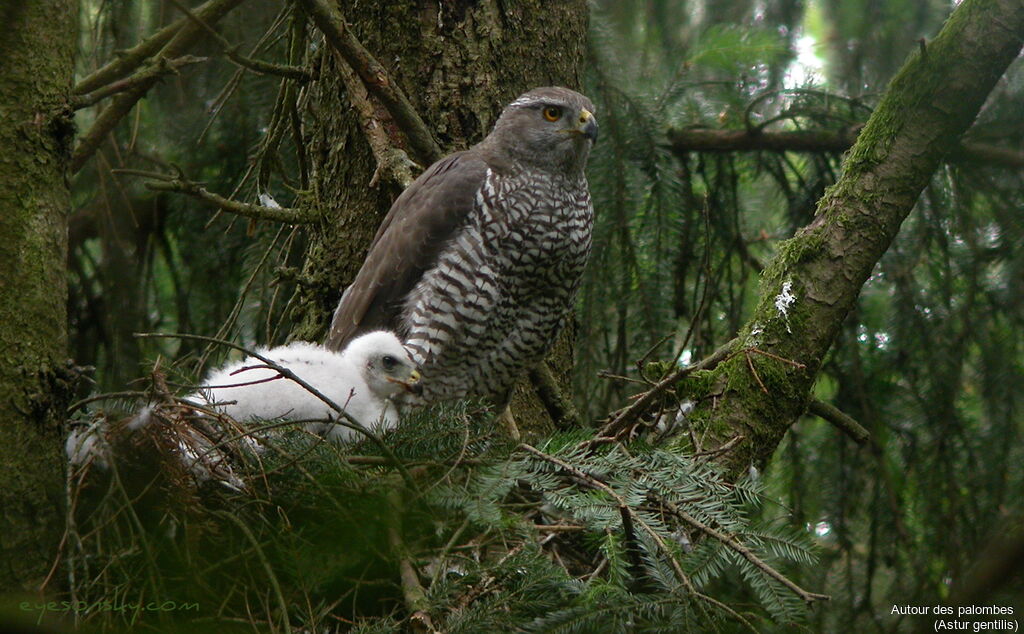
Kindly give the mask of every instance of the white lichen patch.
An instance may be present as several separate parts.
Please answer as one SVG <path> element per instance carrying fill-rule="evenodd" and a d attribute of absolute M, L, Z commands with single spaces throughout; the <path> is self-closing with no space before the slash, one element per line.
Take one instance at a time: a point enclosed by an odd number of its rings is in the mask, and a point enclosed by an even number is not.
<path fill-rule="evenodd" d="M 779 314 L 786 322 L 787 332 L 792 333 L 789 322 L 789 311 L 797 299 L 796 295 L 792 293 L 792 280 L 787 280 L 783 285 L 780 293 L 775 298 L 775 306 Z"/>
<path fill-rule="evenodd" d="M 266 193 L 260 193 L 258 197 L 260 204 L 266 207 L 273 209 L 281 209 L 281 205 L 270 195 Z"/>

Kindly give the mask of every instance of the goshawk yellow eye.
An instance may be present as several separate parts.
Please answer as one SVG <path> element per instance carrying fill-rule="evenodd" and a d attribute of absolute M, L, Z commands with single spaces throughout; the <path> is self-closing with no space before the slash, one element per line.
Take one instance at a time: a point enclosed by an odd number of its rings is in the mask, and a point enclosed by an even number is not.
<path fill-rule="evenodd" d="M 552 106 L 548 106 L 543 109 L 543 115 L 546 120 L 552 122 L 558 121 L 563 115 L 563 109 L 558 107 Z"/>

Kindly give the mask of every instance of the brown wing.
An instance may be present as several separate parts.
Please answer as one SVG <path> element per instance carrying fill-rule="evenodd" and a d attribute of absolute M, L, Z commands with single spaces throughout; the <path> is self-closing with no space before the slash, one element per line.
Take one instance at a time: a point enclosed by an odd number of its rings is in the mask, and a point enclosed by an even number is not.
<path fill-rule="evenodd" d="M 472 209 L 477 191 L 482 186 L 488 166 L 472 149 L 450 155 L 431 166 L 397 198 L 378 231 L 366 259 L 353 282 L 345 291 L 335 312 L 325 343 L 330 349 L 341 349 L 351 339 L 361 333 L 377 329 L 396 329 L 405 297 L 412 289 L 425 271 L 431 267 L 453 233 Z"/>

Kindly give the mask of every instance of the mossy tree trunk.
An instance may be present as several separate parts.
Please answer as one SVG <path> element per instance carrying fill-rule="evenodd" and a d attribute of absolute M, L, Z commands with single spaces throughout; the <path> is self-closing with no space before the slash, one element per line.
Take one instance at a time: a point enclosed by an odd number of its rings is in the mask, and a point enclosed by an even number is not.
<path fill-rule="evenodd" d="M 694 417 L 709 429 L 705 449 L 744 436 L 720 461 L 734 475 L 766 462 L 791 424 L 805 411 L 820 364 L 878 260 L 887 249 L 935 169 L 973 121 L 996 82 L 1019 53 L 1024 39 L 1024 6 L 1017 0 L 965 0 L 954 12 L 935 40 L 922 44 L 896 76 L 847 157 L 840 179 L 819 202 L 815 220 L 779 248 L 779 254 L 762 274 L 759 305 L 741 332 L 732 356 L 715 368 L 686 379 L 682 390 L 700 398 Z"/>
<path fill-rule="evenodd" d="M 526 90 L 546 84 L 580 88 L 589 8 L 584 0 L 485 2 L 424 2 L 346 0 L 339 5 L 353 33 L 407 95 L 445 153 L 465 148 L 484 138 L 504 105 Z M 328 210 L 327 220 L 314 230 L 302 278 L 303 285 L 294 301 L 295 337 L 321 341 L 343 289 L 354 279 L 378 226 L 401 189 L 395 184 L 373 179 L 377 165 L 358 116 L 338 72 L 338 57 L 327 54 L 318 57 L 319 80 L 313 84 L 308 102 L 312 123 L 309 135 L 312 189 L 317 200 Z M 520 396 L 512 404 L 519 418 L 530 420 L 542 414 L 536 399 Z M 402 149 L 405 141 L 379 104 L 375 104 L 391 140 Z M 552 360 L 557 374 L 569 364 L 571 352 L 564 350 Z"/>
<path fill-rule="evenodd" d="M 63 468 L 60 437 L 68 390 L 62 377 L 67 345 L 66 318 L 66 273 L 68 186 L 65 176 L 73 130 L 67 105 L 72 77 L 78 13 L 76 0 L 40 0 L 7 3 L 1 13 L 7 30 L 0 44 L 0 191 L 0 427 L 0 593 L 36 589 L 52 565 L 63 526 L 62 500 Z"/>

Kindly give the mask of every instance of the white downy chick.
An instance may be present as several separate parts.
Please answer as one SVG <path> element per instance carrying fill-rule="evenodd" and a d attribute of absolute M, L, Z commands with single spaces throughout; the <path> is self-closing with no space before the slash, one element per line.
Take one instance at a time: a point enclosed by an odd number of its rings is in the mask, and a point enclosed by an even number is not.
<path fill-rule="evenodd" d="M 310 343 L 298 342 L 275 348 L 259 350 L 259 354 L 288 369 L 344 410 L 346 414 L 367 427 L 394 428 L 399 422 L 398 412 L 391 398 L 403 391 L 414 391 L 419 377 L 412 360 L 396 335 L 387 331 L 376 331 L 355 338 L 340 354 Z M 318 419 L 335 419 L 339 416 L 330 406 L 298 383 L 282 376 L 257 358 L 250 357 L 217 370 L 206 379 L 203 388 L 186 398 L 198 404 L 207 405 L 240 421 L 256 418 L 307 421 Z M 329 423 L 307 423 L 307 429 L 324 435 L 334 443 L 353 439 L 358 434 L 353 429 Z"/>

